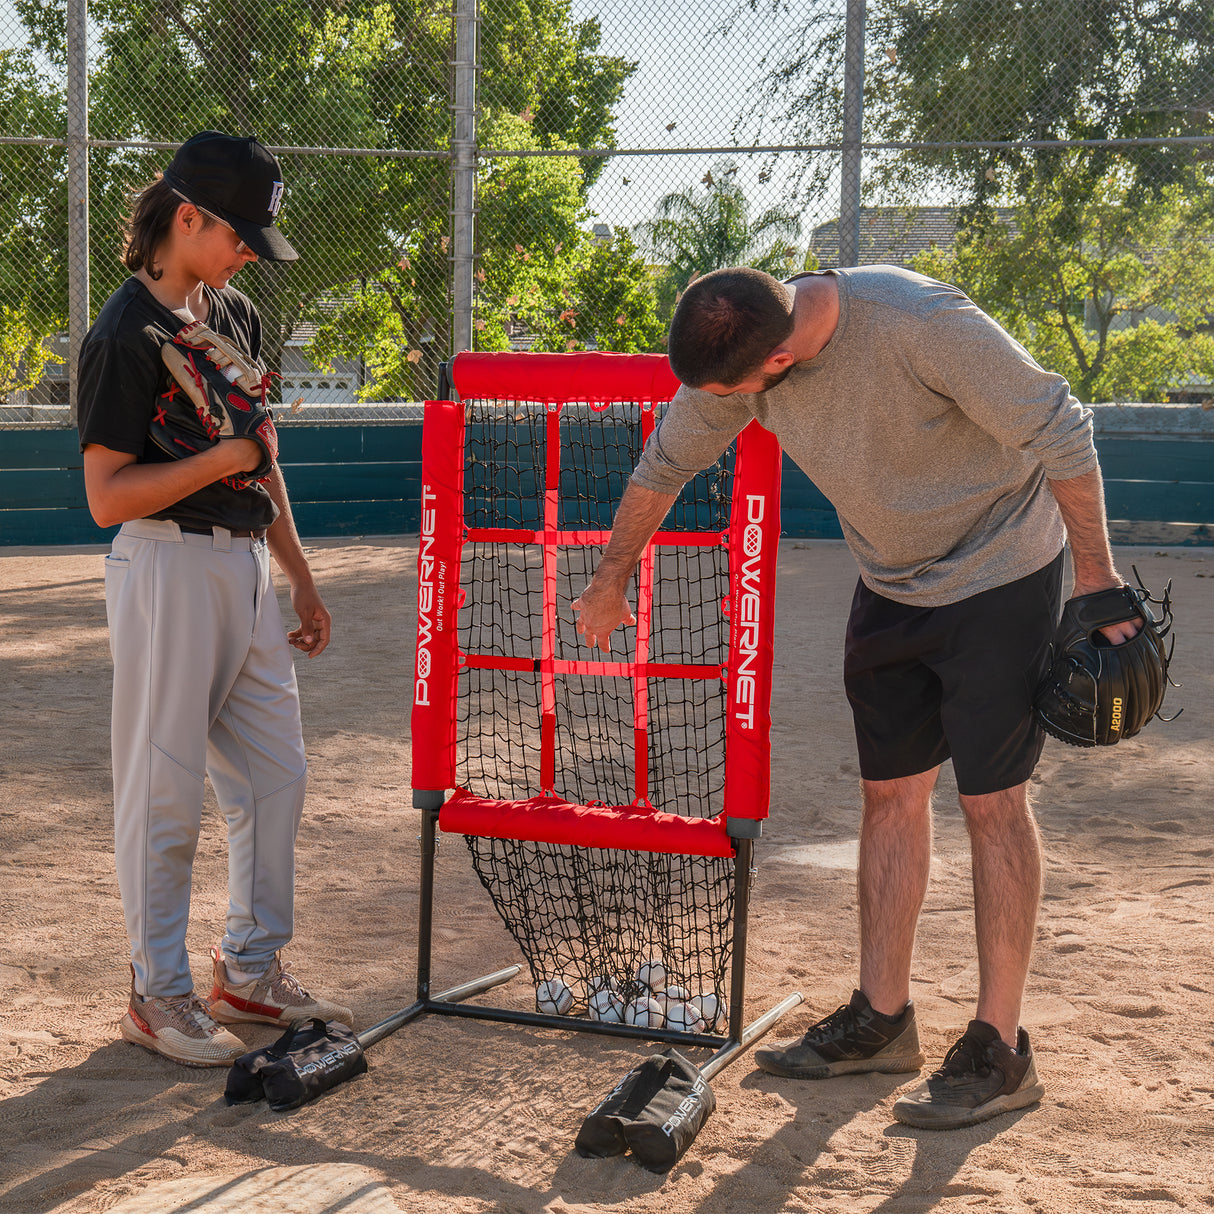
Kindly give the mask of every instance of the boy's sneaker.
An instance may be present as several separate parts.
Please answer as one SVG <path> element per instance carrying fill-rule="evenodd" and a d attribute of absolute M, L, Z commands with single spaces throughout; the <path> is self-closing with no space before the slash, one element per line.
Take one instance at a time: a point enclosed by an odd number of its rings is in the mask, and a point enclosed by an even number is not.
<path fill-rule="evenodd" d="M 222 950 L 212 947 L 213 973 L 213 986 L 209 1002 L 211 1014 L 220 1023 L 257 1022 L 284 1026 L 295 1020 L 317 1017 L 324 1020 L 336 1020 L 353 1027 L 353 1016 L 349 1009 L 310 995 L 302 986 L 296 977 L 283 966 L 277 953 L 264 973 L 242 984 L 234 984 L 229 979 Z"/>
<path fill-rule="evenodd" d="M 930 1129 L 953 1129 L 973 1125 L 1005 1112 L 1021 1108 L 1039 1101 L 1044 1094 L 1044 1086 L 1038 1079 L 1028 1035 L 1023 1028 L 1018 1029 L 1017 1049 L 1011 1049 L 992 1025 L 979 1020 L 971 1020 L 964 1035 L 947 1053 L 941 1066 L 924 1083 L 895 1102 L 893 1112 L 898 1121 L 914 1127 Z"/>
<path fill-rule="evenodd" d="M 128 1010 L 120 1022 L 120 1031 L 124 1039 L 187 1066 L 198 1067 L 229 1066 L 247 1051 L 246 1044 L 211 1018 L 205 1003 L 193 992 L 183 996 L 144 998 L 135 993 L 132 977 L 132 988 Z"/>
<path fill-rule="evenodd" d="M 801 1079 L 817 1079 L 858 1072 L 902 1073 L 919 1070 L 925 1060 L 920 1048 L 913 1004 L 909 1002 L 896 1022 L 891 1022 L 873 1010 L 866 996 L 856 989 L 850 1001 L 810 1028 L 801 1040 L 757 1049 L 754 1059 L 762 1070 L 778 1076 Z"/>

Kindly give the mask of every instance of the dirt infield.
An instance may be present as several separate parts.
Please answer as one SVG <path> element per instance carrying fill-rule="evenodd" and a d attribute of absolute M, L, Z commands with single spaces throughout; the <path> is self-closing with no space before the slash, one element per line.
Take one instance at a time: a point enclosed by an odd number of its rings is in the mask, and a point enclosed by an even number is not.
<path fill-rule="evenodd" d="M 108 752 L 109 686 L 101 549 L 0 549 L 0 830 L 0 1211 L 106 1211 L 171 1182 L 213 1178 L 216 1193 L 267 1169 L 322 1164 L 366 1169 L 402 1211 L 639 1212 L 722 1214 L 810 1211 L 1154 1212 L 1214 1209 L 1214 737 L 1214 549 L 1118 548 L 1122 573 L 1134 562 L 1149 585 L 1174 579 L 1179 635 L 1169 709 L 1186 712 L 1109 751 L 1078 751 L 1050 742 L 1036 777 L 1036 802 L 1048 853 L 1044 900 L 1024 1014 L 1048 1093 L 1042 1105 L 963 1132 L 925 1133 L 893 1124 L 889 1106 L 910 1077 L 874 1076 L 802 1084 L 760 1074 L 746 1056 L 713 1081 L 720 1105 L 687 1158 L 665 1179 L 623 1160 L 581 1160 L 570 1149 L 581 1116 L 648 1049 L 623 1042 L 441 1017 L 424 1018 L 371 1049 L 369 1074 L 292 1115 L 223 1104 L 223 1072 L 189 1071 L 117 1039 L 126 993 L 125 939 L 113 865 Z M 413 1000 L 418 861 L 416 813 L 409 808 L 408 704 L 412 662 L 415 542 L 406 537 L 311 544 L 313 563 L 336 625 L 332 646 L 316 662 L 298 661 L 311 783 L 298 852 L 297 967 L 316 990 L 342 996 L 363 1028 Z M 753 1014 L 798 989 L 807 1001 L 773 1036 L 787 1036 L 849 997 L 857 967 L 854 880 L 858 779 L 839 668 L 842 631 L 856 569 L 841 543 L 785 541 L 780 554 L 772 816 L 760 847 L 751 923 L 749 1005 Z M 976 987 L 968 848 L 950 777 L 939 787 L 933 879 L 919 933 L 913 987 L 928 1061 L 937 1061 L 971 1016 Z M 441 847 L 435 983 L 439 989 L 517 959 L 455 838 Z M 190 945 L 200 986 L 226 904 L 226 846 L 221 818 L 211 799 L 196 863 Z M 363 1209 L 344 1198 L 316 1206 L 283 1200 L 284 1214 Z M 241 1027 L 250 1045 L 268 1044 L 275 1030 Z M 530 991 L 515 982 L 494 998 L 525 1003 Z M 202 1210 L 194 1191 L 160 1208 Z"/>

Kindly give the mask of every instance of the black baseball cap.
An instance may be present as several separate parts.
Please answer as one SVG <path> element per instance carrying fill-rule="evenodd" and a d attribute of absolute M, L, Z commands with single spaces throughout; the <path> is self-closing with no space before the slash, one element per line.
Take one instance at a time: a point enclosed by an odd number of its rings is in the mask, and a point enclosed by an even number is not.
<path fill-rule="evenodd" d="M 283 197 L 283 178 L 278 160 L 254 137 L 241 138 L 214 131 L 204 131 L 188 139 L 178 149 L 163 175 L 166 182 L 189 202 L 227 222 L 259 257 L 281 262 L 298 260 L 298 253 L 274 225 Z"/>

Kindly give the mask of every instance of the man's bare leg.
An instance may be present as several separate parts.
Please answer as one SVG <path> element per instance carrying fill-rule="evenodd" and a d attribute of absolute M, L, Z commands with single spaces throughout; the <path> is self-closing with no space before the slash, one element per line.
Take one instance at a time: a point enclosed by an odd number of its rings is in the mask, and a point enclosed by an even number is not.
<path fill-rule="evenodd" d="M 848 1003 L 809 1027 L 802 1039 L 763 1046 L 754 1051 L 755 1064 L 770 1074 L 797 1079 L 820 1079 L 861 1072 L 904 1073 L 918 1071 L 924 1061 L 913 1010 L 908 1010 L 910 971 L 917 919 L 926 892 L 931 856 L 931 795 L 938 769 L 903 779 L 879 782 L 863 781 L 864 807 L 860 834 L 859 893 L 861 949 L 860 989 Z"/>
<path fill-rule="evenodd" d="M 1006 1044 L 1015 1048 L 1024 988 L 1026 982 L 1041 895 L 1042 847 L 1036 822 L 1029 804 L 1026 784 L 991 794 L 959 797 L 971 839 L 975 915 L 980 978 L 977 1018 L 995 1027 Z"/>
<path fill-rule="evenodd" d="M 858 880 L 861 958 L 859 986 L 875 1010 L 891 1016 L 899 1014 L 910 999 L 910 971 L 917 921 L 927 889 L 931 856 L 931 796 L 940 768 L 891 781 L 862 781 L 864 803 L 860 837 Z"/>

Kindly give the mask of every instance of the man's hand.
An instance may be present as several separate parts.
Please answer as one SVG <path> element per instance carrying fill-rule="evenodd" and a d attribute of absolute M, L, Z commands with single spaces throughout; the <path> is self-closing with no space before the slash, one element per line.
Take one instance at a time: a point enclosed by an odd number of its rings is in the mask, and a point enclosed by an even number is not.
<path fill-rule="evenodd" d="M 610 633 L 618 626 L 632 626 L 637 622 L 624 593 L 616 586 L 600 586 L 596 577 L 577 600 L 572 603 L 573 610 L 579 613 L 576 628 L 588 647 L 598 646 L 604 653 L 610 653 Z"/>
<path fill-rule="evenodd" d="M 580 614 L 576 626 L 588 646 L 597 646 L 605 653 L 610 653 L 610 633 L 619 625 L 632 626 L 636 621 L 625 594 L 625 589 L 647 545 L 675 501 L 675 495 L 661 493 L 630 483 L 624 493 L 615 516 L 610 540 L 590 584 L 571 605 Z"/>
<path fill-rule="evenodd" d="M 1123 622 L 1103 627 L 1098 631 L 1113 645 L 1120 645 L 1134 637 L 1142 629 L 1142 621 L 1137 618 L 1130 618 Z M 1114 573 L 1112 577 L 1104 577 L 1090 583 L 1081 583 L 1077 580 L 1072 592 L 1071 598 L 1076 598 L 1103 590 L 1119 588 L 1127 583 Z"/>

